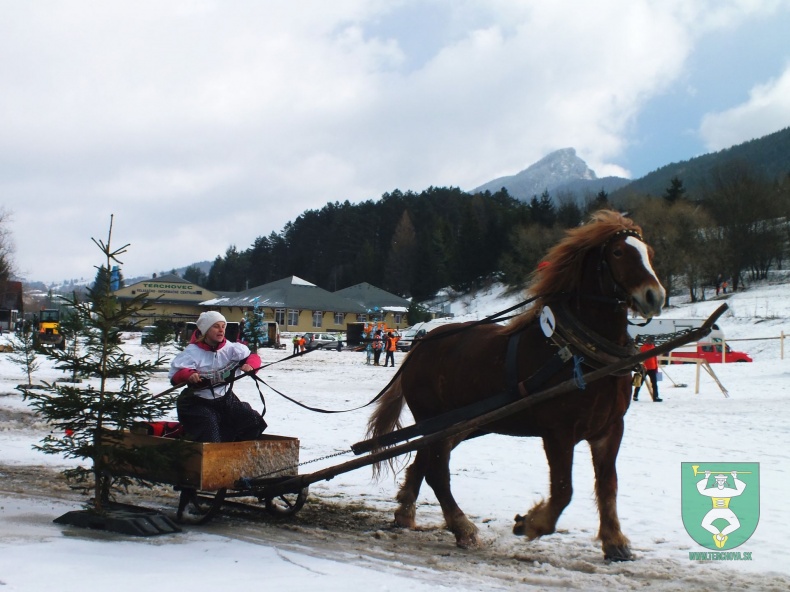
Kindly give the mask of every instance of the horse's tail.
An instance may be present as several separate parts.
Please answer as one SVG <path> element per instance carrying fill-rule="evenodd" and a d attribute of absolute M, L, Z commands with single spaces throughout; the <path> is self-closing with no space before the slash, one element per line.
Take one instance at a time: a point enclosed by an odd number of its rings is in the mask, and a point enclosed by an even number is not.
<path fill-rule="evenodd" d="M 401 384 L 401 378 L 397 377 L 384 394 L 379 400 L 375 409 L 368 422 L 367 439 L 373 439 L 390 432 L 401 427 L 400 417 L 405 401 Z M 381 474 L 382 470 L 382 461 L 373 464 L 373 472 L 374 478 L 378 478 Z"/>

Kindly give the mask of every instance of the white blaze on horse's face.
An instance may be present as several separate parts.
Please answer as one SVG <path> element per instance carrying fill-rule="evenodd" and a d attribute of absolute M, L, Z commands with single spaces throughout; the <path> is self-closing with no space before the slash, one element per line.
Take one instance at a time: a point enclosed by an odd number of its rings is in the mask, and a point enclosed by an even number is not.
<path fill-rule="evenodd" d="M 657 275 L 652 267 L 649 257 L 647 246 L 637 238 L 633 236 L 628 236 L 625 240 L 625 242 L 635 248 L 639 253 L 641 257 L 643 265 L 653 276 L 658 284 L 659 283 Z"/>
<path fill-rule="evenodd" d="M 625 239 L 625 243 L 635 248 L 640 255 L 643 266 L 653 278 L 655 283 L 653 286 L 646 285 L 641 288 L 638 293 L 632 295 L 636 306 L 641 314 L 647 319 L 660 315 L 661 310 L 666 294 L 665 290 L 658 279 L 657 275 L 652 267 L 647 247 L 644 242 L 633 236 L 629 236 Z"/>

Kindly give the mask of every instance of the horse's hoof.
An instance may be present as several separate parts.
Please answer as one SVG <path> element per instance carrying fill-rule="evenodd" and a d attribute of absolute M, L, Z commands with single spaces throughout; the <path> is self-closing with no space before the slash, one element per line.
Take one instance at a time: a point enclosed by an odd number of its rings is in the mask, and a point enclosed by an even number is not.
<path fill-rule="evenodd" d="M 522 536 L 526 535 L 526 518 L 523 516 L 517 514 L 514 518 L 515 523 L 513 527 L 513 534 L 517 536 Z"/>
<path fill-rule="evenodd" d="M 478 537 L 478 530 L 476 526 L 463 515 L 456 517 L 452 523 L 448 523 L 449 528 L 456 538 L 456 544 L 459 548 L 470 549 L 480 547 L 481 543 Z"/>
<path fill-rule="evenodd" d="M 416 530 L 416 520 L 412 517 L 400 516 L 396 515 L 394 521 L 394 522 L 397 527 L 404 528 L 412 530 Z"/>
<path fill-rule="evenodd" d="M 604 548 L 604 554 L 605 560 L 616 562 L 633 561 L 634 557 L 628 546 L 621 546 L 611 545 Z"/>
<path fill-rule="evenodd" d="M 459 548 L 466 549 L 474 549 L 479 548 L 481 544 L 480 540 L 476 534 L 471 535 L 459 536 L 456 537 L 456 544 Z"/>

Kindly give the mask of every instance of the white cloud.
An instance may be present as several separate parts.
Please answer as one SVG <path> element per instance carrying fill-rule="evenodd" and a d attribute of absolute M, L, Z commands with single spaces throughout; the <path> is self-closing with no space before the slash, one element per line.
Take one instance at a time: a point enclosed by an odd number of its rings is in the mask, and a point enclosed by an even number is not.
<path fill-rule="evenodd" d="M 704 117 L 700 127 L 700 133 L 710 151 L 716 151 L 772 133 L 790 125 L 790 63 L 783 73 L 777 78 L 755 87 L 750 91 L 748 100 L 742 104 L 718 113 L 710 113 Z"/>

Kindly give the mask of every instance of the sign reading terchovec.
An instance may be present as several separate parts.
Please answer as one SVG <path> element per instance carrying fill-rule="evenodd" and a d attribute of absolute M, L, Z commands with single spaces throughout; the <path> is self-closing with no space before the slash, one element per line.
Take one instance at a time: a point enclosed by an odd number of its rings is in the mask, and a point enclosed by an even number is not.
<path fill-rule="evenodd" d="M 195 295 L 200 295 L 204 291 L 191 284 L 173 283 L 143 282 L 141 284 L 142 288 L 138 291 L 153 293 L 166 294 Z"/>

